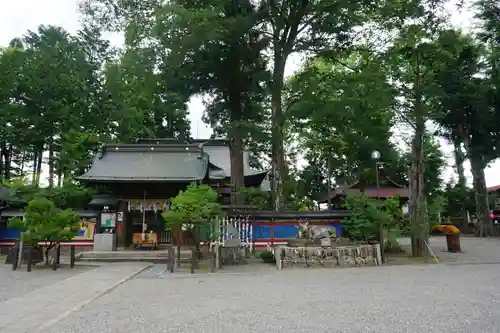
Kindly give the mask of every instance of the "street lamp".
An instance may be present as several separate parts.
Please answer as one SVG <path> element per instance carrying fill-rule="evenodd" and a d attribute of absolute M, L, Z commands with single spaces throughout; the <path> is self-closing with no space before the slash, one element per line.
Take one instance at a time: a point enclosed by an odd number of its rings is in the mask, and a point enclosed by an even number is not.
<path fill-rule="evenodd" d="M 375 165 L 376 185 L 377 204 L 378 210 L 380 207 L 380 192 L 379 171 L 379 160 L 381 157 L 380 151 L 374 150 L 371 154 L 371 158 L 375 161 Z M 384 263 L 385 259 L 384 252 L 384 246 L 383 229 L 383 225 L 382 221 L 380 221 L 379 230 L 379 235 L 380 251 L 382 263 Z"/>
<path fill-rule="evenodd" d="M 379 181 L 379 169 L 378 162 L 381 156 L 380 152 L 378 150 L 374 150 L 371 154 L 371 158 L 375 161 L 375 168 L 376 180 L 377 198 L 377 202 L 380 198 L 380 195 L 379 190 L 380 186 Z"/>

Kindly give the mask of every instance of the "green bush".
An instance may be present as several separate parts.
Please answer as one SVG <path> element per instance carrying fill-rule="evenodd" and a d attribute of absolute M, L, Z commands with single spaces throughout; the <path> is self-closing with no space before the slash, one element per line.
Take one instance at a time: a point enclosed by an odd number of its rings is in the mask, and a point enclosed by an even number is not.
<path fill-rule="evenodd" d="M 276 260 L 274 254 L 270 251 L 265 251 L 260 254 L 260 258 L 262 259 L 264 263 L 276 263 Z"/>

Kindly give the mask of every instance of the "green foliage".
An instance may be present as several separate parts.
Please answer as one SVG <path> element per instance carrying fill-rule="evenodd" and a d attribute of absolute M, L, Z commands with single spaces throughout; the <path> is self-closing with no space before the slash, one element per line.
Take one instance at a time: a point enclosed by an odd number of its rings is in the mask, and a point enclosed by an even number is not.
<path fill-rule="evenodd" d="M 46 189 L 47 197 L 51 199 L 54 203 L 56 207 L 61 208 L 81 208 L 85 207 L 90 200 L 93 194 L 95 194 L 95 189 L 85 187 L 85 186 L 73 183 L 69 180 L 66 180 L 61 187 L 56 187 L 52 189 Z"/>
<path fill-rule="evenodd" d="M 165 226 L 167 230 L 179 230 L 183 229 L 188 230 L 194 239 L 194 235 L 201 230 L 207 230 L 212 239 L 216 239 L 217 235 L 215 231 L 216 221 L 221 213 L 221 208 L 218 202 L 218 194 L 211 188 L 207 185 L 198 185 L 193 182 L 185 191 L 181 191 L 177 196 L 172 199 L 170 209 L 162 214 L 166 224 Z"/>
<path fill-rule="evenodd" d="M 165 77 L 170 71 L 158 71 L 155 51 L 148 48 L 129 49 L 117 54 L 103 38 L 98 26 L 87 22 L 85 27 L 73 36 L 60 27 L 40 26 L 36 31 L 29 31 L 21 38 L 14 39 L 9 47 L 0 49 L 0 75 L 3 79 L 0 88 L 0 177 L 5 179 L 24 178 L 31 174 L 31 181 L 36 188 L 45 180 L 40 178 L 43 163 L 48 166 L 48 184 L 50 188 L 63 186 L 63 182 L 83 173 L 101 142 L 118 141 L 131 143 L 139 137 L 189 137 L 186 102 L 191 97 Z"/>
<path fill-rule="evenodd" d="M 22 240 L 33 245 L 39 242 L 45 242 L 47 247 L 53 246 L 56 242 L 60 241 L 71 240 L 77 233 L 79 229 L 80 216 L 70 209 L 62 210 L 58 209 L 51 200 L 41 197 L 37 197 L 29 202 L 25 210 L 24 218 L 15 217 L 10 219 L 8 224 L 9 228 L 16 229 L 22 231 Z"/>
<path fill-rule="evenodd" d="M 53 202 L 56 208 L 62 209 L 71 208 L 83 208 L 90 200 L 95 191 L 94 189 L 88 188 L 82 185 L 76 184 L 69 179 L 65 180 L 61 187 L 48 188 L 41 188 L 27 182 L 26 179 L 14 179 L 10 181 L 3 181 L 1 185 L 12 190 L 14 195 L 18 198 L 28 202 L 36 198 L 41 197 L 47 198 Z"/>
<path fill-rule="evenodd" d="M 287 83 L 287 104 L 291 125 L 299 134 L 300 146 L 305 152 L 311 168 L 315 171 L 311 176 L 317 178 L 316 182 L 311 178 L 309 184 L 317 188 L 307 190 L 311 193 L 324 186 L 317 182 L 327 178 L 327 161 L 330 156 L 332 173 L 338 184 L 351 183 L 356 180 L 375 183 L 374 162 L 371 157 L 372 150 L 380 150 L 384 165 L 384 174 L 399 183 L 404 183 L 406 178 L 401 154 L 390 141 L 393 122 L 394 92 L 387 80 L 380 62 L 370 60 L 370 53 L 365 50 L 347 55 L 341 59 L 341 64 L 335 60 L 318 57 L 309 62 L 294 76 Z"/>
<path fill-rule="evenodd" d="M 393 228 L 387 232 L 387 235 L 384 246 L 384 252 L 389 253 L 400 253 L 405 251 L 401 248 L 397 238 L 401 237 L 401 233 L 399 229 L 397 228 Z"/>
<path fill-rule="evenodd" d="M 352 238 L 358 239 L 364 241 L 370 241 L 379 239 L 380 229 L 387 230 L 399 229 L 399 225 L 402 213 L 399 198 L 388 198 L 378 203 L 376 199 L 361 195 L 350 195 L 346 198 L 345 207 L 351 211 L 351 215 L 345 219 L 342 224 L 345 234 Z"/>
<path fill-rule="evenodd" d="M 265 263 L 274 264 L 276 263 L 276 259 L 273 253 L 274 252 L 268 251 L 263 251 L 265 252 L 261 252 L 260 257 L 263 261 Z"/>
<path fill-rule="evenodd" d="M 440 224 L 440 219 L 442 219 L 444 210 L 447 204 L 446 199 L 446 197 L 440 194 L 435 196 L 434 196 L 432 200 L 429 200 L 428 205 L 429 226 L 431 227 L 434 225 Z"/>
<path fill-rule="evenodd" d="M 251 187 L 243 187 L 245 188 L 240 188 L 239 193 L 243 196 L 243 200 L 244 204 L 248 205 L 253 206 L 260 210 L 264 210 L 272 208 L 272 205 L 270 205 L 270 194 L 257 188 Z"/>

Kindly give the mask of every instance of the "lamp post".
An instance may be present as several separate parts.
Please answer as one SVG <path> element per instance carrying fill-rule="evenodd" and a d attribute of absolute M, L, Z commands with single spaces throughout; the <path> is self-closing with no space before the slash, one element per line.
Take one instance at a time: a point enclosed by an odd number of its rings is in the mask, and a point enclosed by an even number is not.
<path fill-rule="evenodd" d="M 381 155 L 379 151 L 375 150 L 371 152 L 371 158 L 374 160 L 375 164 L 376 187 L 377 207 L 377 209 L 379 209 L 380 203 L 380 192 L 379 171 L 379 161 L 381 157 Z M 382 263 L 385 262 L 384 248 L 383 225 L 382 221 L 380 221 L 379 230 L 379 239 Z"/>
<path fill-rule="evenodd" d="M 331 155 L 329 152 L 327 162 L 327 179 L 328 193 L 327 191 L 328 199 L 328 211 L 331 211 L 332 209 L 332 183 L 331 179 L 332 175 L 331 164 Z"/>

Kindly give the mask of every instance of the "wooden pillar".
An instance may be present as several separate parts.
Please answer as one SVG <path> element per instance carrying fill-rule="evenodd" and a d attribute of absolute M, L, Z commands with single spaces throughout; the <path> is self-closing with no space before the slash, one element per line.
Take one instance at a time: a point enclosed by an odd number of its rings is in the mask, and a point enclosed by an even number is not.
<path fill-rule="evenodd" d="M 117 247 L 125 248 L 128 244 L 126 244 L 127 239 L 126 234 L 127 236 L 127 202 L 125 201 L 119 201 L 117 209 L 116 228 Z M 122 219 L 120 222 L 118 217 L 121 215 Z"/>

